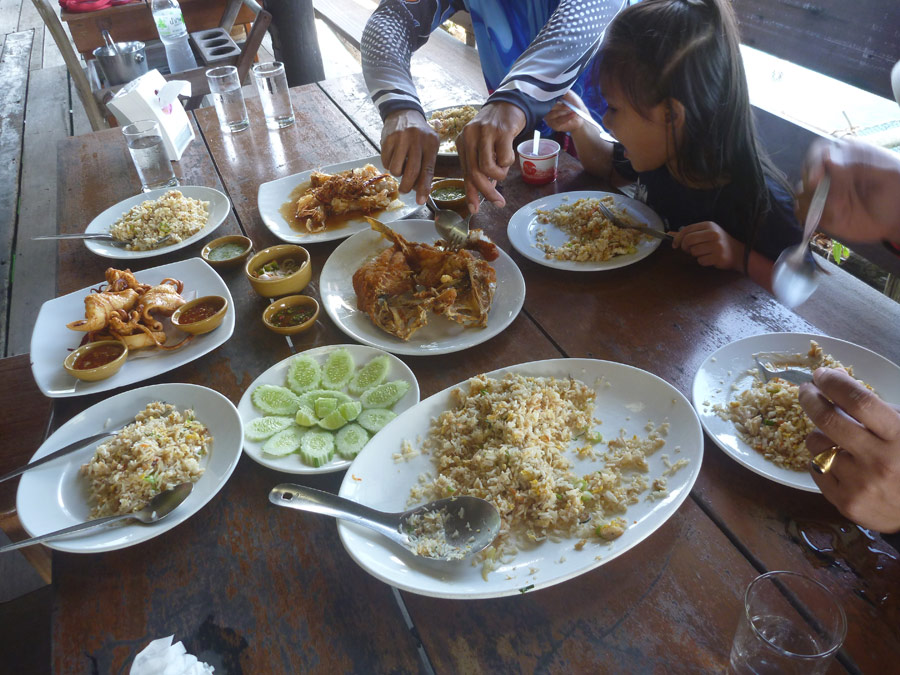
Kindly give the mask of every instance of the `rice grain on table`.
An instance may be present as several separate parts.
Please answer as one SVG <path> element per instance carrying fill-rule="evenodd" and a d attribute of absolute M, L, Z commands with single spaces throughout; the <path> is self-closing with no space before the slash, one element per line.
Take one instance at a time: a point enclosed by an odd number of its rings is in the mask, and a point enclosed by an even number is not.
<path fill-rule="evenodd" d="M 536 237 L 536 247 L 545 253 L 545 258 L 563 261 L 594 262 L 605 262 L 617 256 L 636 253 L 638 244 L 647 237 L 639 231 L 617 227 L 602 214 L 597 205 L 601 201 L 612 210 L 621 212 L 610 195 L 599 198 L 582 198 L 570 204 L 565 203 L 552 210 L 536 210 L 541 223 L 552 223 L 570 237 L 563 246 L 555 247 L 547 243 L 546 230 L 538 230 Z M 617 213 L 625 220 L 629 220 L 627 214 Z"/>
<path fill-rule="evenodd" d="M 134 206 L 113 223 L 110 229 L 110 234 L 119 241 L 132 241 L 125 249 L 130 250 L 153 250 L 158 240 L 166 235 L 171 237 L 165 246 L 177 244 L 200 231 L 208 223 L 209 211 L 209 202 L 186 197 L 178 190 L 169 190 L 156 200 L 147 200 Z"/>
<path fill-rule="evenodd" d="M 126 426 L 115 436 L 98 447 L 90 462 L 81 467 L 81 472 L 89 481 L 91 518 L 131 513 L 142 508 L 157 494 L 185 482 L 196 482 L 205 471 L 199 462 L 211 449 L 213 438 L 206 426 L 194 418 L 192 410 L 188 409 L 181 413 L 172 405 L 153 401 L 135 417 L 135 422 Z"/>

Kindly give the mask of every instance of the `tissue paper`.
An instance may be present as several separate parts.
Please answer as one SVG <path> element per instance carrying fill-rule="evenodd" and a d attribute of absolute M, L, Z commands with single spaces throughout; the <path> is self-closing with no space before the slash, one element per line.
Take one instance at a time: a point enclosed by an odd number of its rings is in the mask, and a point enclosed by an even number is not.
<path fill-rule="evenodd" d="M 180 641 L 172 645 L 173 635 L 152 641 L 136 656 L 129 671 L 131 675 L 205 675 L 214 673 L 214 668 L 205 663 L 201 662 L 194 656 L 187 653 L 185 648 Z"/>

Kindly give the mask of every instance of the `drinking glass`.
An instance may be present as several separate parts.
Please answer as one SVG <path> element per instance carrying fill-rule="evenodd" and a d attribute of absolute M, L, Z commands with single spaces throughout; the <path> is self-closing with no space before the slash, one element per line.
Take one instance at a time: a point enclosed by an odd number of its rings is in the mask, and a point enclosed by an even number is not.
<path fill-rule="evenodd" d="M 245 105 L 237 68 L 233 66 L 221 66 L 207 70 L 206 74 L 221 128 L 225 132 L 236 133 L 249 128 L 249 119 Z"/>
<path fill-rule="evenodd" d="M 294 114 L 290 98 L 289 90 L 283 63 L 276 61 L 256 63 L 252 68 L 265 118 L 268 129 L 276 130 L 294 124 Z"/>
<path fill-rule="evenodd" d="M 820 674 L 826 671 L 832 658 L 840 647 L 846 635 L 847 626 L 845 613 L 835 597 L 825 586 L 814 580 L 798 573 L 783 571 L 774 571 L 757 577 L 748 587 L 745 594 L 743 611 L 738 624 L 731 651 L 729 672 L 740 675 L 752 673 Z"/>
<path fill-rule="evenodd" d="M 141 190 L 145 192 L 155 189 L 175 186 L 179 185 L 165 147 L 158 123 L 152 120 L 141 120 L 124 126 L 122 130 L 127 146 L 141 183 Z"/>

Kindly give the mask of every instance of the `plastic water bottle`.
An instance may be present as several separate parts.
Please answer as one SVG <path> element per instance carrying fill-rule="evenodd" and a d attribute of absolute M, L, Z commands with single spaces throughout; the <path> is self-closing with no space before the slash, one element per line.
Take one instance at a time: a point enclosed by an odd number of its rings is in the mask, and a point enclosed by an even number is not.
<path fill-rule="evenodd" d="M 165 47 L 170 73 L 176 73 L 196 68 L 197 64 L 190 46 L 184 18 L 177 0 L 152 0 L 151 9 L 160 38 Z"/>

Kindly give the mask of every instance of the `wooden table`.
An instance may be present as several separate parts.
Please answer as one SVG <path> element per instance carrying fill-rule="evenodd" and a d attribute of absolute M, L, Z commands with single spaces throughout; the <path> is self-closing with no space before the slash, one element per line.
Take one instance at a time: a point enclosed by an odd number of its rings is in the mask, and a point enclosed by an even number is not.
<path fill-rule="evenodd" d="M 897 552 L 875 534 L 847 523 L 822 497 L 781 486 L 745 470 L 707 441 L 703 466 L 690 498 L 664 526 L 633 550 L 580 577 L 538 592 L 497 600 L 447 601 L 397 591 L 361 571 L 344 551 L 331 520 L 269 507 L 266 492 L 286 477 L 244 457 L 221 492 L 189 521 L 149 542 L 98 556 L 53 553 L 54 609 L 52 663 L 55 672 L 122 672 L 149 640 L 174 633 L 195 654 L 225 672 L 427 672 L 426 661 L 437 672 L 695 672 L 724 670 L 745 586 L 763 570 L 790 569 L 815 577 L 836 591 L 849 617 L 846 645 L 828 672 L 879 672 L 900 658 L 900 563 Z M 787 310 L 762 289 L 738 275 L 701 268 L 691 259 L 664 246 L 640 263 L 614 271 L 576 276 L 533 264 L 512 251 L 504 228 L 516 209 L 540 195 L 599 186 L 564 155 L 557 183 L 539 188 L 525 186 L 515 168 L 504 183 L 507 208 L 484 206 L 477 223 L 519 264 L 528 286 L 524 309 L 505 332 L 476 348 L 440 357 L 403 357 L 418 378 L 423 398 L 479 372 L 535 359 L 585 357 L 618 361 L 654 372 L 688 395 L 694 371 L 709 352 L 744 336 L 775 331 L 817 332 L 847 339 L 900 362 L 900 307 L 838 269 L 797 313 Z M 195 111 L 198 136 L 178 166 L 183 182 L 225 188 L 235 209 L 218 234 L 244 232 L 261 248 L 277 241 L 262 222 L 255 203 L 259 183 L 304 170 L 375 154 L 381 124 L 358 76 L 292 89 L 297 123 L 281 132 L 267 132 L 257 100 L 247 100 L 252 122 L 248 132 L 222 136 L 212 108 Z M 231 340 L 212 353 L 152 382 L 185 381 L 212 387 L 236 402 L 256 375 L 294 351 L 348 339 L 325 317 L 313 333 L 290 342 L 265 330 L 257 319 L 266 301 L 254 295 L 240 270 L 223 274 L 233 296 L 239 323 Z M 93 215 L 139 189 L 119 132 L 114 130 L 69 139 L 59 147 L 59 206 L 64 230 L 78 231 Z M 76 243 L 61 244 L 58 293 L 68 293 L 99 280 L 107 264 Z M 419 73 L 426 108 L 455 103 L 472 95 L 441 70 Z M 56 400 L 53 414 L 57 425 L 104 396 Z M 310 245 L 315 273 L 307 292 L 318 295 L 318 273 L 337 243 Z M 341 475 L 289 476 L 289 480 L 336 491 Z M 166 257 L 165 262 L 197 255 L 199 244 Z"/>

